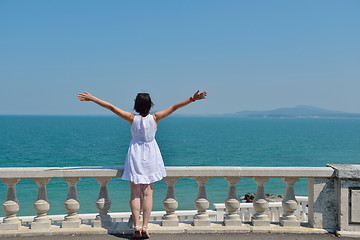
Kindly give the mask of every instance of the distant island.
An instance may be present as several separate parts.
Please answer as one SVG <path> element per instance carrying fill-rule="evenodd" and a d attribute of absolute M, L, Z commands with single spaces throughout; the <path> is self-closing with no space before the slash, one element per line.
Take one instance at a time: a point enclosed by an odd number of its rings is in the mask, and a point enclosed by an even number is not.
<path fill-rule="evenodd" d="M 308 106 L 297 106 L 292 108 L 279 108 L 274 110 L 262 111 L 243 111 L 230 114 L 224 114 L 223 116 L 241 117 L 252 118 L 268 118 L 266 117 L 273 118 L 360 118 L 360 114 L 354 113 L 346 113 L 346 112 L 330 110 L 316 107 Z"/>

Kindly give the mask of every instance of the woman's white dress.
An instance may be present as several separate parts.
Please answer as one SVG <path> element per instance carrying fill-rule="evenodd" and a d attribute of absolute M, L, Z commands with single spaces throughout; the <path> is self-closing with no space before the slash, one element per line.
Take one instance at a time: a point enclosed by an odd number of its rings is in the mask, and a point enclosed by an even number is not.
<path fill-rule="evenodd" d="M 130 181 L 136 184 L 149 184 L 160 180 L 164 177 L 166 177 L 166 173 L 161 153 L 155 138 L 157 127 L 156 123 L 152 115 L 148 114 L 145 118 L 137 114 L 134 119 L 131 127 L 132 139 L 130 143 L 125 163 L 125 166 L 122 179 Z"/>

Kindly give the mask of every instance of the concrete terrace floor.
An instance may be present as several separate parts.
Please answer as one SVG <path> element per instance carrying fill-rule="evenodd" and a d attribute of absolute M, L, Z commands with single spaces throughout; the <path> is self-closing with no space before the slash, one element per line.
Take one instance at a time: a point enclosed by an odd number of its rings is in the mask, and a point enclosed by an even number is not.
<path fill-rule="evenodd" d="M 256 240 L 260 239 L 263 240 L 267 239 L 272 240 L 337 240 L 335 239 L 344 240 L 353 240 L 356 238 L 342 237 L 338 237 L 333 234 L 303 234 L 281 233 L 238 233 L 216 234 L 189 234 L 183 233 L 185 234 L 152 234 L 150 239 L 155 240 L 180 240 L 184 239 L 189 240 L 204 240 L 202 239 L 211 240 Z M 9 240 L 20 240 L 24 239 L 29 240 L 71 240 L 120 240 L 133 239 L 131 235 L 107 235 L 101 234 L 87 235 L 81 234 L 83 235 L 66 235 L 44 236 L 35 236 L 31 237 L 27 236 L 1 237 L 0 239 Z"/>

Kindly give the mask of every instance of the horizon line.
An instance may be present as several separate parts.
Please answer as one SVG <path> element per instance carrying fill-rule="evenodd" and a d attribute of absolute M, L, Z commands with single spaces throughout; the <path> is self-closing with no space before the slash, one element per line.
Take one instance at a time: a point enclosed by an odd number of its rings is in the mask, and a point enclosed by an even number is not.
<path fill-rule="evenodd" d="M 308 107 L 315 108 L 323 110 L 332 111 L 336 111 L 340 113 L 347 114 L 360 114 L 360 112 L 347 112 L 340 110 L 336 110 L 325 108 L 307 105 L 297 105 L 293 107 L 279 107 L 268 110 L 242 110 L 234 112 L 224 113 L 205 113 L 201 114 L 193 113 L 175 113 L 169 116 L 171 117 L 182 116 L 226 116 L 243 112 L 251 111 L 255 112 L 272 111 L 282 109 L 292 109 L 302 107 Z M 53 114 L 33 113 L 29 113 L 25 114 L 21 113 L 0 113 L 0 116 L 105 116 L 103 117 L 110 116 L 114 116 L 116 115 L 110 113 L 108 114 L 94 114 L 90 113 L 80 114 Z M 152 114 L 158 111 L 155 111 L 150 114 Z"/>

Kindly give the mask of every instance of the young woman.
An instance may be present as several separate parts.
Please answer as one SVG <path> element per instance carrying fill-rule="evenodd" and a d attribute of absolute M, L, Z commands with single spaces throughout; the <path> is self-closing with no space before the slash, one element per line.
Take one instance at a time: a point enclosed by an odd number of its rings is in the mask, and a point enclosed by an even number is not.
<path fill-rule="evenodd" d="M 149 112 L 153 105 L 149 93 L 139 93 L 135 100 L 134 109 L 139 115 L 134 114 L 123 110 L 86 92 L 78 94 L 78 98 L 82 101 L 91 101 L 103 107 L 108 109 L 123 119 L 129 122 L 131 126 L 132 139 L 129 147 L 122 179 L 130 181 L 131 192 L 130 205 L 134 223 L 134 238 L 148 238 L 150 237 L 147 231 L 148 222 L 152 208 L 153 199 L 152 195 L 155 182 L 160 180 L 167 175 L 166 173 L 162 157 L 157 143 L 155 137 L 158 123 L 178 109 L 198 100 L 205 99 L 207 92 L 203 92 L 197 91 L 193 96 L 182 101 L 164 110 L 157 112 L 152 115 Z M 141 229 L 139 225 L 140 205 L 140 198 L 143 194 L 143 225 Z"/>

